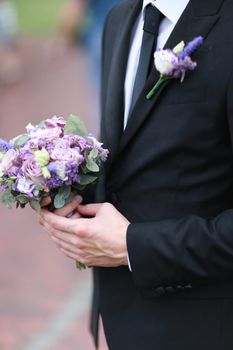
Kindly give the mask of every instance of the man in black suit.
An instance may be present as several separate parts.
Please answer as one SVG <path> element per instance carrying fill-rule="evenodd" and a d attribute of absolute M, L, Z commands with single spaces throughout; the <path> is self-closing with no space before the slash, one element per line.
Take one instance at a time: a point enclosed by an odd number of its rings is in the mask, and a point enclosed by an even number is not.
<path fill-rule="evenodd" d="M 233 156 L 232 152 L 233 134 L 233 4 L 231 0 L 190 0 L 175 25 L 164 47 L 172 48 L 182 40 L 186 42 L 201 34 L 205 43 L 191 56 L 197 63 L 197 69 L 186 74 L 184 82 L 174 79 L 162 87 L 152 99 L 147 100 L 146 96 L 159 78 L 154 67 L 149 67 L 150 72 L 142 90 L 127 113 L 125 108 L 130 94 L 127 88 L 127 79 L 133 73 L 128 64 L 139 22 L 143 19 L 142 12 L 143 0 L 126 0 L 111 11 L 106 22 L 103 40 L 102 121 L 102 140 L 112 153 L 96 193 L 96 204 L 80 205 L 80 198 L 76 198 L 71 204 L 54 214 L 42 209 L 41 223 L 66 255 L 94 267 L 95 286 L 92 330 L 96 333 L 96 319 L 99 311 L 102 317 L 107 340 L 110 350 L 207 350 L 233 350 Z M 84 219 L 72 220 L 63 217 L 75 208 Z M 169 28 L 166 18 L 160 23 L 158 41 Z M 135 95 L 131 88 L 131 96 Z"/>

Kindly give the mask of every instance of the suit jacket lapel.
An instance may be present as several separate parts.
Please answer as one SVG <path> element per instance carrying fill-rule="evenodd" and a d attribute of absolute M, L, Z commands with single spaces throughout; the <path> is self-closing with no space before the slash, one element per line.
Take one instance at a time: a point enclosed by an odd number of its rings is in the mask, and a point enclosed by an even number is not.
<path fill-rule="evenodd" d="M 111 64 L 106 97 L 106 103 L 104 111 L 105 122 L 107 137 L 107 146 L 110 150 L 110 155 L 109 164 L 117 149 L 118 144 L 123 131 L 124 102 L 124 85 L 129 49 L 132 29 L 140 11 L 142 6 L 142 1 L 137 1 L 133 0 L 128 2 L 124 15 L 126 17 L 126 21 L 120 30 L 119 36 L 115 42 L 116 47 L 114 50 L 114 55 Z"/>
<path fill-rule="evenodd" d="M 201 0 L 190 0 L 190 1 L 164 47 L 174 48 L 173 47 L 183 40 L 186 42 L 192 40 L 195 36 L 202 35 L 205 39 L 219 18 L 218 11 L 221 5 L 224 0 L 206 0 L 201 2 Z M 162 93 L 165 93 L 166 87 L 167 84 L 172 84 L 172 80 L 164 85 L 151 100 L 146 100 L 146 95 L 151 89 L 159 78 L 159 75 L 154 66 L 152 71 L 138 100 L 136 103 L 128 122 L 127 126 L 122 136 L 119 148 L 119 153 L 124 149 L 135 134 L 140 128 L 152 109 L 158 101 Z"/>

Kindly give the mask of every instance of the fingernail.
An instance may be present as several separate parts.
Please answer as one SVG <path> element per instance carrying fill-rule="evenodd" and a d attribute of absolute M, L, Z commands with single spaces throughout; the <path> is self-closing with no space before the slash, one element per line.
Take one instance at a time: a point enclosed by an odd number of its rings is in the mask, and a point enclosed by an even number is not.
<path fill-rule="evenodd" d="M 79 203 L 81 203 L 83 198 L 79 195 L 78 194 L 75 198 L 75 200 Z"/>
<path fill-rule="evenodd" d="M 70 213 L 66 215 L 66 218 L 70 218 L 74 215 L 75 211 L 74 211 L 70 212 Z"/>

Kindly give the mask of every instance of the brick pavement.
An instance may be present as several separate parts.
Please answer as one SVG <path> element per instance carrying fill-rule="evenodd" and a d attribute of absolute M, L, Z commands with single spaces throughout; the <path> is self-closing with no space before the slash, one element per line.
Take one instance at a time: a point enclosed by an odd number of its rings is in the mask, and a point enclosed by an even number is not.
<path fill-rule="evenodd" d="M 88 330 L 88 314 L 91 289 L 91 278 L 90 271 L 79 272 L 75 269 L 73 261 L 67 259 L 60 254 L 37 223 L 37 217 L 29 208 L 24 210 L 7 210 L 1 206 L 0 211 L 0 341 L 0 350 L 90 350 L 94 349 Z M 53 53 L 55 47 L 48 43 L 30 40 L 22 41 L 21 52 L 24 64 L 23 78 L 16 86 L 0 87 L 0 137 L 9 138 L 23 131 L 25 125 L 29 122 L 38 122 L 41 118 L 55 114 L 66 115 L 72 112 L 78 113 L 87 123 L 89 130 L 97 132 L 97 127 L 95 103 L 96 97 L 88 78 L 86 62 L 86 56 L 81 52 L 73 52 L 62 54 Z M 107 349 L 102 331 L 101 342 L 101 350 Z M 88 94 L 91 95 L 92 104 L 86 103 Z"/>

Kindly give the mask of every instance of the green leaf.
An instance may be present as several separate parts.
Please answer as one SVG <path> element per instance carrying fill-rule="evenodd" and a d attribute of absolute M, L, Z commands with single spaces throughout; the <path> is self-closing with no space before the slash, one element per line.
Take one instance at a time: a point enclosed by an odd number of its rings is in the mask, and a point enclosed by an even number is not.
<path fill-rule="evenodd" d="M 73 184 L 72 187 L 74 189 L 77 191 L 83 191 L 84 190 L 86 186 L 85 185 L 77 184 Z M 79 193 L 77 192 L 76 192 L 77 194 Z"/>
<path fill-rule="evenodd" d="M 11 191 L 12 190 L 7 190 L 1 194 L 0 197 L 0 203 L 4 204 L 7 208 L 11 208 L 12 206 L 16 201 L 16 200 Z"/>
<path fill-rule="evenodd" d="M 29 140 L 29 136 L 26 134 L 25 134 L 18 136 L 14 141 L 15 148 L 16 146 L 17 148 L 22 146 Z"/>
<path fill-rule="evenodd" d="M 40 202 L 36 200 L 30 200 L 30 204 L 32 208 L 38 212 L 40 212 L 41 209 Z"/>
<path fill-rule="evenodd" d="M 95 148 L 91 150 L 88 156 L 88 158 L 96 159 L 99 153 L 97 149 Z"/>
<path fill-rule="evenodd" d="M 86 186 L 96 181 L 98 178 L 97 176 L 87 175 L 81 175 L 80 180 L 80 182 L 79 182 L 81 186 Z"/>
<path fill-rule="evenodd" d="M 60 208 L 64 207 L 64 205 L 70 202 L 72 194 L 71 191 L 71 186 L 65 186 L 60 188 L 57 194 L 54 199 L 54 206 L 56 209 L 60 209 Z"/>
<path fill-rule="evenodd" d="M 6 188 L 8 188 L 11 192 L 12 185 L 13 185 L 15 181 L 11 178 L 3 178 L 3 183 Z"/>
<path fill-rule="evenodd" d="M 83 165 L 81 165 L 81 172 L 84 174 L 88 174 L 89 172 L 89 171 L 86 166 L 85 164 Z"/>
<path fill-rule="evenodd" d="M 70 192 L 69 196 L 66 197 L 65 201 L 65 205 L 70 203 L 72 200 L 74 196 L 74 193 Z"/>
<path fill-rule="evenodd" d="M 28 197 L 22 194 L 15 197 L 15 199 L 21 204 L 27 204 L 29 201 Z"/>
<path fill-rule="evenodd" d="M 45 127 L 45 122 L 43 119 L 38 125 L 39 128 L 42 129 Z"/>
<path fill-rule="evenodd" d="M 40 193 L 40 191 L 37 187 L 33 192 L 33 195 L 36 197 L 38 197 Z"/>
<path fill-rule="evenodd" d="M 99 167 L 97 163 L 98 151 L 97 149 L 92 149 L 88 155 L 86 157 L 86 166 L 89 171 L 94 172 L 99 172 Z"/>
<path fill-rule="evenodd" d="M 99 170 L 99 167 L 93 159 L 89 158 L 88 157 L 86 164 L 87 169 L 91 171 L 92 172 L 99 172 L 100 168 Z"/>
<path fill-rule="evenodd" d="M 58 194 L 60 195 L 65 199 L 66 199 L 70 196 L 71 190 L 71 186 L 64 186 L 60 188 L 59 187 L 59 191 Z"/>
<path fill-rule="evenodd" d="M 65 135 L 72 134 L 78 135 L 80 136 L 87 137 L 88 135 L 88 133 L 84 123 L 80 120 L 80 118 L 72 114 L 68 117 L 68 119 L 66 123 L 64 131 Z"/>
<path fill-rule="evenodd" d="M 65 199 L 59 194 L 57 194 L 54 199 L 54 206 L 56 209 L 60 209 L 60 208 L 64 207 L 65 203 Z"/>

